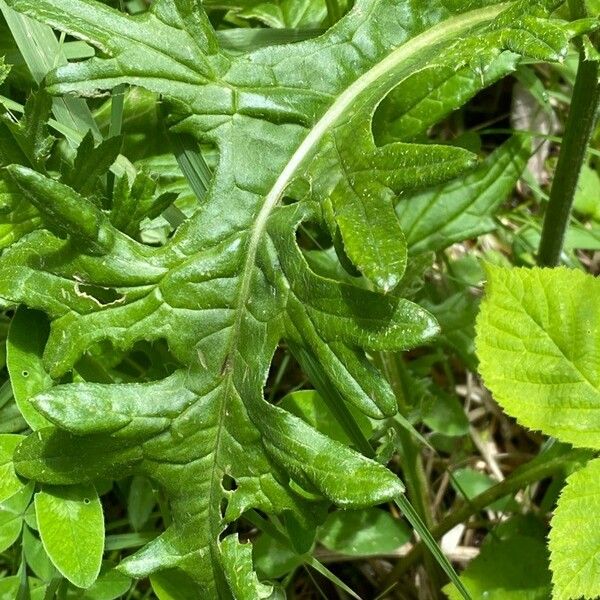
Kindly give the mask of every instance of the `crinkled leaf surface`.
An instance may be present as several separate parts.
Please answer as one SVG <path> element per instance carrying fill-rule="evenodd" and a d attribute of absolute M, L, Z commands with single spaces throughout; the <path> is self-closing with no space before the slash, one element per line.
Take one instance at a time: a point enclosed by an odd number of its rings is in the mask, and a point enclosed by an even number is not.
<path fill-rule="evenodd" d="M 221 51 L 206 17 L 194 0 L 157 0 L 150 12 L 133 19 L 92 0 L 10 0 L 10 5 L 96 46 L 101 56 L 59 68 L 47 77 L 50 92 L 92 94 L 124 82 L 142 86 L 168 99 L 173 129 L 218 147 L 219 161 L 204 203 L 163 248 L 146 247 L 120 232 L 86 195 L 21 164 L 9 167 L 12 184 L 44 213 L 46 226 L 11 246 L 0 259 L 0 297 L 48 312 L 52 327 L 43 358 L 51 378 L 60 379 L 92 345 L 105 340 L 124 350 L 139 340 L 165 339 L 182 367 L 166 379 L 142 384 L 75 384 L 55 387 L 36 396 L 34 404 L 57 428 L 40 429 L 18 448 L 16 460 L 21 474 L 49 483 L 65 484 L 143 472 L 160 484 L 170 500 L 173 522 L 164 534 L 123 563 L 127 573 L 137 578 L 165 569 L 184 571 L 206 597 L 256 598 L 269 592 L 251 570 L 251 552 L 230 535 L 221 540 L 226 525 L 252 506 L 270 514 L 292 513 L 299 522 L 305 521 L 307 497 L 321 497 L 350 509 L 380 503 L 402 492 L 401 482 L 382 466 L 315 430 L 301 419 L 263 400 L 262 390 L 273 353 L 282 337 L 318 358 L 339 387 L 342 397 L 372 418 L 393 415 L 396 403 L 389 387 L 364 356 L 364 350 L 399 350 L 424 342 L 438 330 L 430 314 L 404 298 L 379 294 L 319 276 L 310 270 L 294 236 L 302 221 L 319 220 L 340 236 L 349 257 L 381 290 L 388 291 L 401 281 L 406 261 L 406 243 L 394 210 L 396 195 L 447 180 L 473 165 L 473 155 L 459 148 L 399 142 L 377 146 L 371 132 L 371 118 L 382 97 L 421 68 L 471 67 L 472 56 L 492 58 L 510 50 L 544 61 L 561 57 L 575 28 L 547 20 L 546 2 L 500 3 L 478 0 L 463 5 L 436 0 L 416 7 L 386 0 L 358 0 L 353 10 L 322 37 L 298 44 L 273 47 L 233 57 Z"/>
<path fill-rule="evenodd" d="M 600 519 L 600 458 L 591 461 L 583 468 L 569 476 L 567 483 L 561 494 L 553 519 L 549 542 L 554 589 L 553 596 L 554 600 L 576 600 L 582 597 L 595 598 L 600 595 L 600 532 L 597 525 Z"/>
<path fill-rule="evenodd" d="M 469 11 L 457 6 L 433 5 L 427 10 L 404 11 L 390 2 L 364 2 L 319 40 L 258 51 L 232 60 L 218 51 L 217 40 L 204 15 L 195 12 L 193 1 L 158 2 L 150 15 L 133 20 L 89 0 L 41 2 L 14 0 L 10 5 L 38 16 L 64 30 L 87 38 L 112 58 L 92 60 L 60 68 L 48 81 L 54 91 L 90 93 L 125 81 L 143 86 L 176 100 L 184 119 L 179 128 L 214 142 L 222 151 L 224 138 L 231 142 L 233 130 L 239 151 L 249 153 L 260 144 L 262 149 L 257 159 L 268 170 L 278 175 L 265 198 L 264 207 L 274 204 L 294 177 L 308 177 L 312 193 L 327 200 L 331 219 L 336 218 L 349 258 L 384 291 L 397 285 L 405 268 L 406 244 L 391 204 L 394 194 L 453 177 L 473 161 L 468 152 L 446 146 L 392 144 L 376 147 L 370 131 L 370 116 L 386 93 L 425 67 L 432 75 L 451 66 L 456 70 L 469 67 L 481 77 L 502 52 L 516 50 L 542 60 L 557 59 L 564 53 L 569 30 L 542 19 L 545 2 L 507 5 L 479 1 L 468 5 Z M 255 192 L 261 168 L 245 174 L 245 163 L 221 156 L 220 166 L 235 176 L 236 186 L 248 193 Z M 287 151 L 274 143 L 273 124 L 287 131 Z M 414 82 L 424 99 L 432 95 L 428 79 Z M 169 73 L 169 79 L 157 77 L 155 73 Z M 514 65 L 507 64 L 502 73 L 509 72 Z M 120 66 L 126 53 L 128 67 Z M 426 122 L 421 114 L 420 127 Z"/>
<path fill-rule="evenodd" d="M 488 282 L 486 294 L 477 322 L 477 351 L 480 361 L 480 371 L 485 383 L 501 406 L 524 425 L 578 446 L 600 449 L 600 347 L 599 343 L 600 327 L 598 306 L 600 301 L 600 281 L 579 271 L 564 268 L 550 269 L 504 269 L 488 265 Z"/>
<path fill-rule="evenodd" d="M 457 242 L 489 232 L 497 227 L 492 215 L 498 206 L 508 197 L 522 173 L 531 153 L 531 143 L 529 139 L 515 137 L 496 150 L 473 172 L 467 176 L 419 193 L 407 198 L 401 198 L 396 208 L 411 253 L 441 250 Z"/>

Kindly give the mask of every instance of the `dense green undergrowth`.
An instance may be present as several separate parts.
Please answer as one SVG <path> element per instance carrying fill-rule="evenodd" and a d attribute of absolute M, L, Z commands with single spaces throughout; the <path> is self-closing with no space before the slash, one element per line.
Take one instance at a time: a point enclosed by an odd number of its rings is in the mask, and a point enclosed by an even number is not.
<path fill-rule="evenodd" d="M 381 598 L 593 598 L 600 595 L 597 469 L 598 337 L 595 251 L 600 250 L 600 181 L 597 174 L 598 4 L 573 1 L 410 0 L 168 0 L 117 2 L 94 0 L 0 0 L 0 284 L 3 384 L 0 395 L 0 598 L 172 599 Z M 568 268 L 532 268 L 536 262 L 551 267 L 558 255 Z M 482 282 L 488 283 L 475 333 Z M 508 418 L 550 437 L 530 433 Z"/>

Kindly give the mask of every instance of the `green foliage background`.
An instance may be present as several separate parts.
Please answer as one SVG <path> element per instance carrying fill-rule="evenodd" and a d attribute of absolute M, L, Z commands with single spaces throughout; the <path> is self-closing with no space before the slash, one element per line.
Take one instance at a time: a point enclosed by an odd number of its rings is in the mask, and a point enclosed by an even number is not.
<path fill-rule="evenodd" d="M 591 414 L 597 393 L 593 286 L 598 234 L 596 139 L 583 173 L 563 257 L 571 271 L 506 270 L 533 264 L 553 158 L 539 130 L 563 118 L 575 72 L 578 45 L 597 25 L 598 7 L 588 6 L 590 18 L 573 19 L 555 2 L 473 0 L 420 2 L 381 0 L 224 1 L 166 0 L 106 3 L 99 0 L 1 0 L 0 83 L 0 294 L 6 351 L 0 400 L 0 503 L 1 598 L 211 598 L 406 597 L 567 598 L 599 592 L 595 570 L 570 578 L 574 559 L 555 529 L 571 525 L 587 508 L 566 509 L 580 500 L 596 461 L 569 478 L 556 513 L 548 558 L 543 536 L 564 477 L 590 458 L 597 434 Z M 454 547 L 479 549 L 459 579 L 436 542 L 463 511 L 484 518 Z M 485 382 L 503 408 L 523 423 L 582 449 L 530 437 L 494 411 L 483 387 L 472 393 L 479 359 Z M 477 356 L 474 323 L 484 274 L 480 258 L 487 260 L 490 286 L 478 326 Z M 412 527 L 432 553 L 418 566 L 419 543 L 400 561 L 395 553 L 414 539 Z M 582 549 L 581 564 L 596 560 L 592 534 Z M 586 417 L 567 410 L 579 401 Z"/>

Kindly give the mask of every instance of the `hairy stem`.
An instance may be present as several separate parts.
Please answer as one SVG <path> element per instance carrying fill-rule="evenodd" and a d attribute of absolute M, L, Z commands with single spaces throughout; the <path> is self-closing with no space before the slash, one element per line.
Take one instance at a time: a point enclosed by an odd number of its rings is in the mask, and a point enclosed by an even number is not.
<path fill-rule="evenodd" d="M 600 100 L 599 65 L 597 61 L 586 60 L 584 49 L 581 46 L 579 65 L 564 134 L 549 201 L 546 211 L 538 254 L 538 265 L 550 267 L 556 266 L 559 262 L 573 202 L 586 152 L 595 124 L 596 114 Z M 572 18 L 583 18 L 586 14 L 583 0 L 569 0 Z M 598 37 L 594 36 L 593 44 L 598 48 Z"/>

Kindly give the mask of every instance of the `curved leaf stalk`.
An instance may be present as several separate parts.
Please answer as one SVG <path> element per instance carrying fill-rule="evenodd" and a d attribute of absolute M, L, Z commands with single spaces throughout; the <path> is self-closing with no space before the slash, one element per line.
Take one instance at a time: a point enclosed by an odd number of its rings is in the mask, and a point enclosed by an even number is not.
<path fill-rule="evenodd" d="M 579 65 L 571 99 L 571 103 L 554 178 L 544 220 L 537 261 L 539 265 L 551 267 L 559 264 L 565 236 L 578 183 L 590 139 L 594 130 L 598 108 L 600 104 L 600 62 L 597 57 L 588 56 L 587 51 L 581 43 Z M 584 0 L 569 0 L 573 19 L 586 17 Z M 596 50 L 599 48 L 597 33 L 590 36 Z"/>

